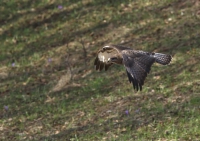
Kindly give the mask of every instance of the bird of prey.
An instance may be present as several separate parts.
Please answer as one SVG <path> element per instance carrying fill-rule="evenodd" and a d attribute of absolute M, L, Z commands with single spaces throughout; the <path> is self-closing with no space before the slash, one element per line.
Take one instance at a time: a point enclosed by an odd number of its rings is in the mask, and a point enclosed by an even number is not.
<path fill-rule="evenodd" d="M 126 70 L 129 82 L 133 84 L 134 89 L 142 91 L 142 86 L 147 75 L 150 71 L 151 67 L 154 62 L 164 65 L 166 65 L 170 63 L 172 58 L 171 55 L 164 54 L 160 53 L 151 53 L 139 50 L 135 50 L 125 46 L 119 45 L 108 45 L 99 50 L 96 58 L 94 62 L 96 69 L 101 71 L 104 67 L 106 72 L 110 66 L 114 64 L 119 64 L 124 66 Z"/>

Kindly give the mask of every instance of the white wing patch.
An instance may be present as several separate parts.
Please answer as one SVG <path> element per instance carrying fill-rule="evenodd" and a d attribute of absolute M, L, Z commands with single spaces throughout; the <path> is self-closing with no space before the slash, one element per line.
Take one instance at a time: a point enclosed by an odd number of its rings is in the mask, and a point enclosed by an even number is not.
<path fill-rule="evenodd" d="M 110 48 L 110 46 L 104 46 L 103 49 L 105 50 L 100 51 L 98 54 L 99 61 L 106 63 L 109 63 L 110 59 L 110 58 L 115 57 L 117 56 L 118 52 L 117 50 Z"/>
<path fill-rule="evenodd" d="M 103 62 L 108 62 L 108 58 L 109 59 L 111 54 L 106 52 L 100 52 L 98 55 L 99 60 Z"/>

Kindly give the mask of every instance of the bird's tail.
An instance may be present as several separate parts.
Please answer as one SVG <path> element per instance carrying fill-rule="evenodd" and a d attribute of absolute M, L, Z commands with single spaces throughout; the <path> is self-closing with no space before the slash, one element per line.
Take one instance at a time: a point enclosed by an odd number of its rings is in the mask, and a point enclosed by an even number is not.
<path fill-rule="evenodd" d="M 172 60 L 172 56 L 170 55 L 159 53 L 152 53 L 153 56 L 156 60 L 155 61 L 160 64 L 165 65 L 169 64 L 171 61 Z"/>

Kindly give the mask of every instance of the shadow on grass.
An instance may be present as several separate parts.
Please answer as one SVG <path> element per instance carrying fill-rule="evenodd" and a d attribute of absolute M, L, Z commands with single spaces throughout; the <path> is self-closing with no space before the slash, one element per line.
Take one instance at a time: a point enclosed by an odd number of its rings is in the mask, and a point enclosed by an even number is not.
<path fill-rule="evenodd" d="M 98 109 L 101 111 L 96 111 L 95 116 L 90 119 L 86 120 L 86 124 L 84 121 L 79 121 L 73 128 L 67 127 L 67 130 L 63 129 L 62 131 L 57 134 L 53 134 L 53 135 L 36 138 L 36 139 L 43 140 L 47 139 L 48 140 L 57 140 L 62 139 L 71 140 L 76 138 L 79 139 L 84 139 L 101 140 L 102 138 L 113 139 L 117 140 L 119 136 L 115 136 L 115 134 L 122 135 L 128 133 L 129 135 L 129 139 L 137 139 L 139 138 L 138 134 L 135 134 L 139 128 L 147 128 L 146 130 L 150 130 L 148 128 L 158 130 L 155 126 L 151 128 L 152 125 L 159 126 L 163 129 L 171 123 L 176 123 L 182 115 L 185 123 L 188 119 L 190 117 L 191 111 L 187 110 L 188 103 L 191 99 L 184 99 L 181 103 L 179 98 L 175 98 L 172 103 L 168 103 L 166 97 L 158 95 L 147 95 L 144 100 L 143 96 L 139 96 L 131 97 L 127 97 L 124 99 L 118 100 Z M 144 101 L 150 99 L 154 103 L 160 102 L 160 107 L 144 108 L 147 103 Z M 139 110 L 132 110 L 129 114 L 125 114 L 126 107 L 133 107 L 134 104 L 135 109 L 141 109 Z M 167 130 L 161 130 L 159 134 L 161 136 L 170 136 Z M 150 135 L 146 137 L 152 140 L 157 138 L 153 135 Z M 73 114 L 72 117 L 68 117 L 68 120 L 71 120 L 73 118 Z M 194 118 L 198 116 L 197 114 L 193 114 Z M 176 119 L 175 121 L 171 121 L 170 119 Z M 137 100 L 142 101 L 138 104 Z M 123 103 L 123 105 L 119 105 L 119 103 Z M 195 107 L 189 106 L 191 109 Z M 195 132 L 194 135 L 198 136 Z M 115 113 L 118 113 L 116 117 Z M 114 130 L 118 129 L 118 131 Z M 112 109 L 112 111 L 109 110 Z M 63 125 L 64 127 L 64 122 Z"/>
<path fill-rule="evenodd" d="M 12 56 L 15 56 L 15 59 L 18 60 L 23 56 L 24 56 L 28 57 L 37 52 L 47 52 L 45 51 L 50 50 L 54 47 L 56 47 L 67 44 L 69 42 L 75 39 L 80 38 L 84 35 L 89 34 L 93 31 L 98 30 L 100 30 L 107 27 L 112 21 L 108 21 L 108 23 L 98 23 L 95 25 L 88 28 L 82 29 L 83 30 L 74 29 L 73 25 L 70 26 L 73 28 L 68 29 L 68 27 L 66 27 L 57 30 L 63 30 L 64 34 L 57 32 L 52 33 L 44 36 L 39 34 L 43 34 L 42 32 L 46 33 L 46 29 L 45 31 L 44 29 L 46 25 L 50 28 L 47 30 L 50 30 L 56 26 L 55 23 L 59 22 L 59 24 L 63 24 L 67 21 L 75 20 L 74 19 L 74 17 L 83 17 L 87 14 L 92 12 L 95 11 L 95 7 L 97 3 L 93 3 L 89 3 L 82 6 L 86 6 L 85 8 L 90 10 L 84 10 L 81 6 L 77 6 L 74 8 L 70 10 L 66 9 L 67 10 L 56 10 L 55 12 L 49 13 L 47 10 L 55 9 L 56 3 L 45 5 L 44 6 L 37 9 L 33 12 L 30 13 L 37 16 L 33 16 L 27 13 L 23 14 L 27 16 L 24 18 L 24 22 L 20 23 L 16 22 L 17 24 L 14 26 L 10 26 L 10 28 L 4 30 L 2 33 L 0 38 L 3 40 L 10 38 L 11 39 L 15 39 L 16 41 L 15 45 L 11 45 L 9 44 L 7 45 L 10 50 L 8 49 L 11 53 L 12 51 Z M 25 39 L 20 40 L 16 39 L 16 36 L 26 36 L 31 39 L 31 36 L 27 34 L 25 30 L 30 30 L 30 31 L 33 35 L 38 36 L 39 35 L 40 37 L 33 41 L 22 41 Z M 19 44 L 23 44 L 24 48 L 20 51 L 14 52 L 11 50 L 10 46 L 16 46 Z M 22 15 L 16 15 L 18 16 L 13 16 L 12 21 L 18 21 L 19 19 Z M 110 5 L 110 3 L 112 7 L 112 1 L 101 1 L 101 3 Z M 3 19 L 8 24 L 9 26 L 9 19 Z M 121 2 L 116 2 L 118 3 L 114 3 L 113 2 L 114 6 L 118 6 L 115 4 L 121 4 Z M 5 58 L 10 58 L 10 55 L 5 55 L 4 59 Z M 68 3 L 68 5 L 78 2 L 79 1 L 73 1 L 73 3 Z M 123 1 L 123 3 L 127 3 L 129 1 Z M 78 19 L 73 22 L 79 22 L 79 20 Z M 37 14 L 39 14 L 38 18 Z M 107 33 L 106 31 L 105 34 Z"/>
<path fill-rule="evenodd" d="M 59 113 L 55 106 L 59 106 L 63 102 L 66 109 L 72 108 L 73 104 L 77 102 L 79 110 L 83 106 L 85 101 L 89 101 L 93 97 L 97 99 L 99 95 L 104 96 L 108 96 L 109 92 L 113 91 L 118 87 L 124 86 L 128 83 L 128 78 L 124 85 L 123 82 L 116 82 L 115 74 L 110 72 L 104 72 L 98 75 L 93 72 L 85 78 L 82 78 L 83 74 L 77 71 L 74 82 L 81 85 L 77 87 L 72 85 L 55 92 L 49 94 L 50 97 L 55 97 L 63 100 L 58 100 L 56 104 L 49 104 L 50 109 L 45 109 L 46 93 L 50 91 L 53 85 L 51 82 L 59 79 L 65 71 L 66 67 L 64 63 L 57 64 L 47 73 L 43 74 L 42 69 L 42 65 L 31 67 L 9 70 L 14 74 L 3 80 L 6 83 L 13 82 L 6 89 L 1 91 L 0 95 L 3 97 L 10 97 L 6 101 L 2 101 L 4 105 L 15 102 L 16 107 L 14 106 L 12 113 L 7 116 L 7 118 L 13 118 L 26 114 L 30 116 L 39 113 L 37 118 L 47 116 L 47 112 L 51 116 Z M 138 11 L 131 13 L 127 12 L 117 15 L 114 12 L 112 17 L 105 23 L 102 21 L 91 26 L 80 29 L 73 29 L 74 25 L 70 25 L 72 30 L 65 29 L 65 26 L 57 30 L 64 30 L 63 35 L 56 30 L 50 34 L 40 36 L 36 40 L 28 42 L 23 42 L 24 47 L 22 50 L 14 52 L 12 55 L 17 61 L 24 57 L 28 58 L 35 53 L 40 52 L 46 53 L 53 48 L 68 44 L 68 42 L 80 40 L 81 36 L 87 36 L 90 38 L 90 33 L 103 31 L 103 36 L 110 33 L 113 29 L 124 25 L 127 26 L 135 21 L 139 24 L 145 20 L 150 20 L 154 16 L 162 24 L 171 16 L 170 12 L 170 8 L 174 7 L 178 11 L 188 7 L 184 5 L 184 1 L 175 1 L 173 3 L 156 7 L 156 5 L 138 8 Z M 82 123 L 77 123 L 76 127 L 60 130 L 59 134 L 50 134 L 45 136 L 39 135 L 35 138 L 42 140 L 61 139 L 65 138 L 67 139 L 74 138 L 76 134 L 79 137 L 83 137 L 85 134 L 89 136 L 97 131 L 104 135 L 108 132 L 120 127 L 129 128 L 134 131 L 140 127 L 147 126 L 156 121 L 164 123 L 166 116 L 178 118 L 177 110 L 172 107 L 180 107 L 181 115 L 184 116 L 184 111 L 181 107 L 187 103 L 186 100 L 179 104 L 175 103 L 164 106 L 161 113 L 157 113 L 153 109 L 149 109 L 152 113 L 147 110 L 135 119 L 135 114 L 128 117 L 124 114 L 124 107 L 132 106 L 139 108 L 145 105 L 145 103 L 135 106 L 135 97 L 131 97 L 125 106 L 119 107 L 117 101 L 111 104 L 101 105 L 100 111 L 97 115 L 92 117 L 92 121 L 87 121 L 84 126 Z M 189 20 L 188 16 L 188 21 L 181 23 L 177 22 L 166 24 L 166 26 L 159 27 L 155 27 L 156 21 L 149 22 L 130 30 L 127 34 L 119 36 L 114 42 L 119 42 L 121 38 L 125 38 L 124 45 L 135 46 L 145 46 L 148 51 L 152 51 L 167 52 L 174 55 L 178 53 L 186 53 L 194 48 L 198 49 L 199 43 L 199 25 L 195 19 Z M 29 14 L 43 14 L 48 17 L 41 19 L 40 15 L 35 19 L 27 18 L 23 24 L 18 24 L 17 26 L 9 27 L 1 35 L 1 40 L 4 41 L 10 33 L 9 38 L 14 38 L 15 33 L 25 35 L 24 28 L 30 28 L 34 34 L 40 33 L 39 30 L 48 23 L 50 30 L 58 26 L 54 23 L 60 22 L 63 26 L 66 21 L 71 21 L 78 22 L 79 18 L 76 20 L 72 20 L 77 17 L 84 18 L 88 13 L 92 13 L 95 9 L 101 9 L 102 5 L 108 5 L 111 7 L 118 7 L 121 3 L 128 4 L 129 0 L 116 2 L 104 0 L 100 2 L 90 2 L 85 5 L 84 10 L 80 5 L 70 10 L 66 9 L 48 13 L 56 7 L 58 3 L 45 4 L 44 6 L 38 7 L 33 13 L 28 10 L 23 13 L 18 13 L 13 9 L 12 18 L 5 18 L 0 21 L 6 24 L 14 24 L 22 16 L 29 16 Z M 190 71 L 194 73 L 191 69 L 198 65 L 199 56 L 192 54 L 186 62 L 173 64 L 166 69 L 159 69 L 150 72 L 155 75 L 162 75 L 170 74 L 170 77 L 175 77 L 184 71 Z M 120 112 L 118 116 L 113 118 L 107 117 L 103 117 L 100 113 L 105 112 L 107 108 L 116 110 Z M 108 39 L 96 43 L 92 45 L 93 49 L 100 44 L 102 45 L 112 41 Z M 77 59 L 75 55 L 74 60 L 80 63 L 73 66 L 78 66 L 85 61 Z M 4 62 L 11 60 L 10 55 L 6 54 Z M 70 1 L 67 5 L 77 4 L 79 1 Z M 72 118 L 67 114 L 66 119 L 63 120 L 61 124 Z M 186 86 L 182 83 L 177 86 L 176 90 Z M 72 54 L 80 54 L 80 50 L 73 50 Z M 181 79 L 170 78 L 174 81 L 185 81 Z M 28 2 L 26 3 L 21 3 L 21 5 L 33 5 Z M 193 92 L 189 86 L 186 92 Z M 63 94 L 68 94 L 68 99 L 64 98 Z M 32 79 L 27 83 L 22 83 L 30 78 Z M 105 119 L 102 123 L 98 122 L 101 118 Z M 86 69 L 91 70 L 93 63 Z M 91 60 L 95 58 L 91 56 L 86 59 Z M 109 75 L 114 77 L 106 78 L 101 78 Z M 155 97 L 146 97 L 156 101 Z M 136 39 L 134 35 L 140 35 Z M 113 123 L 117 120 L 120 121 L 115 124 Z M 51 74 L 57 75 L 52 78 Z M 8 127 L 13 127 L 15 123 Z M 108 27 L 112 24 L 113 28 Z M 90 48 L 87 52 L 91 53 Z M 170 92 L 175 93 L 172 89 Z M 39 4 L 39 0 L 35 2 Z M 47 12 L 47 16 L 43 13 Z M 189 61 L 193 59 L 197 61 Z M 198 85 L 194 83 L 194 87 Z M 171 112 L 167 112 L 170 108 Z M 96 85 L 91 83 L 96 82 Z M 54 129 L 54 124 L 51 125 Z M 84 66 L 81 67 L 83 71 Z M 104 76 L 105 73 L 109 74 Z M 157 114 L 152 116 L 153 113 Z M 125 74 L 123 77 L 127 77 Z M 129 87 L 132 87 L 130 83 Z M 106 113 L 108 117 L 110 115 Z"/>

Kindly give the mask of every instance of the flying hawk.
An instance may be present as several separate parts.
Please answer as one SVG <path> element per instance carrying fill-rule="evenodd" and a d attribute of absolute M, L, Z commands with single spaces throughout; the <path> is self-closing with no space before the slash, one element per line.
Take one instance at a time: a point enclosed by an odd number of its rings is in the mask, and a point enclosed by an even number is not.
<path fill-rule="evenodd" d="M 142 91 L 142 86 L 147 75 L 150 71 L 151 67 L 154 62 L 164 65 L 165 65 L 169 64 L 172 58 L 170 55 L 168 55 L 160 53 L 151 53 L 139 50 L 134 50 L 128 47 L 123 46 L 119 45 L 108 45 L 110 46 L 105 46 L 101 49 L 99 50 L 96 58 L 94 62 L 95 67 L 96 65 L 96 70 L 100 70 L 101 71 L 104 67 L 106 72 L 110 66 L 114 64 L 118 64 L 123 65 L 126 69 L 127 74 L 129 81 L 129 82 L 133 84 L 134 89 Z"/>

